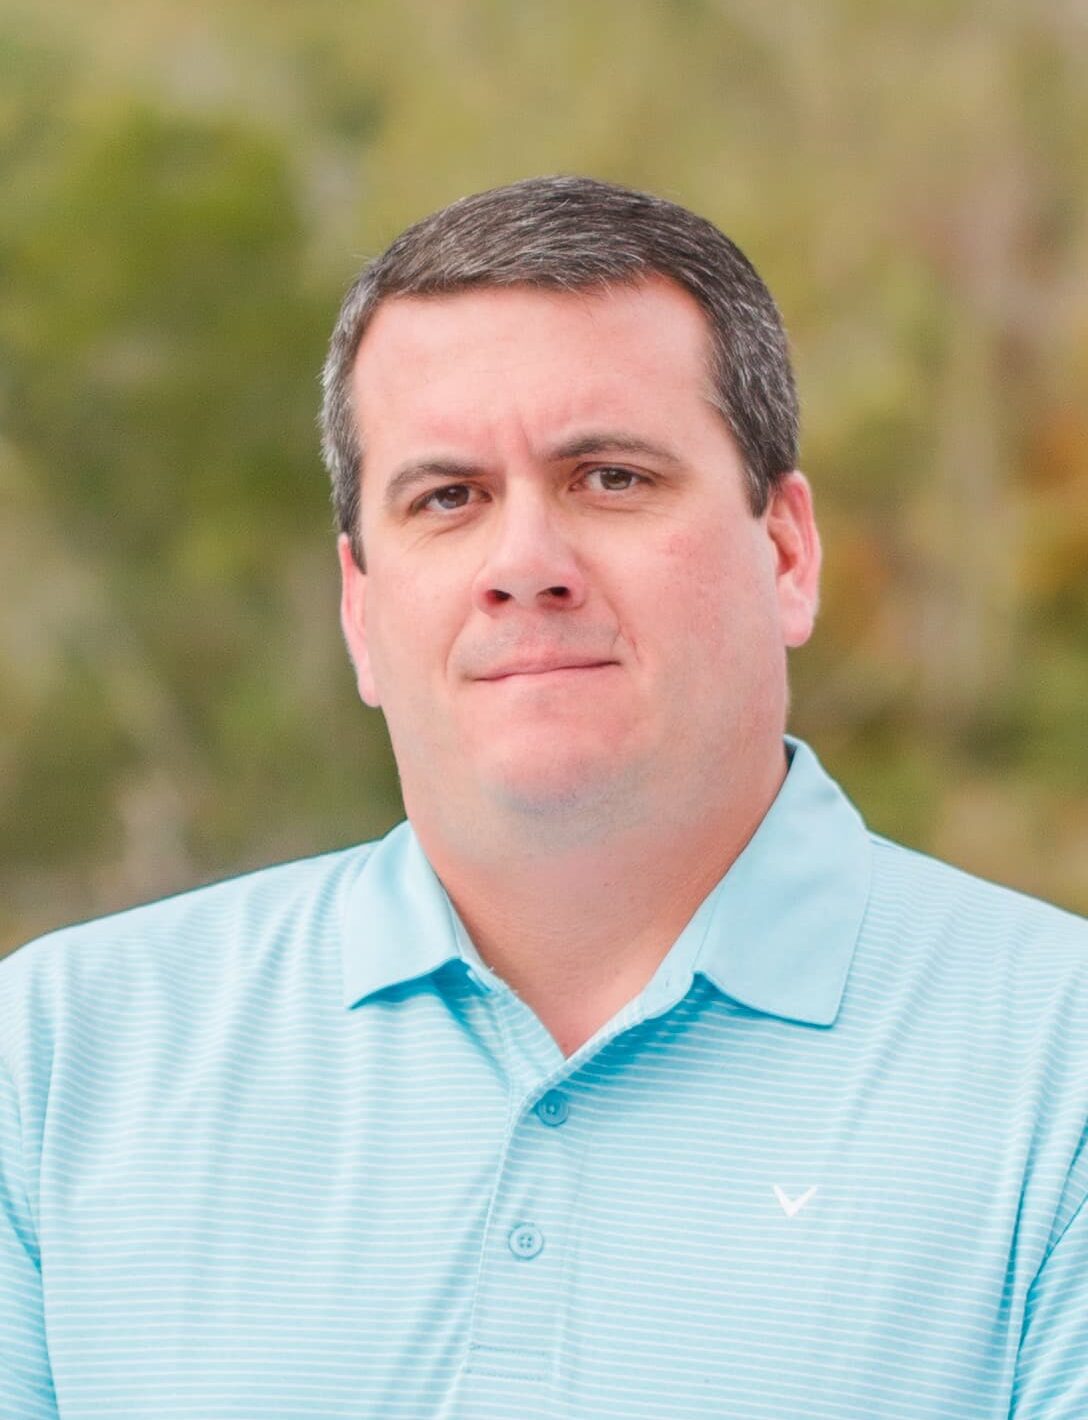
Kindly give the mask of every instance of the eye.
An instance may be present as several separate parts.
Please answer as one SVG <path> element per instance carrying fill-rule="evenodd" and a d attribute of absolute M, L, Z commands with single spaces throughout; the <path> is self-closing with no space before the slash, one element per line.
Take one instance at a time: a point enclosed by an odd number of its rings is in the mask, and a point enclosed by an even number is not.
<path fill-rule="evenodd" d="M 472 486 L 464 483 L 457 483 L 443 486 L 432 490 L 412 504 L 413 511 L 423 511 L 432 510 L 442 512 L 455 512 L 461 510 L 471 502 L 476 491 Z"/>
<path fill-rule="evenodd" d="M 626 468 L 615 466 L 601 466 L 589 470 L 584 476 L 587 482 L 594 479 L 598 480 L 598 489 L 607 492 L 627 492 L 638 484 L 648 482 L 644 476 Z"/>

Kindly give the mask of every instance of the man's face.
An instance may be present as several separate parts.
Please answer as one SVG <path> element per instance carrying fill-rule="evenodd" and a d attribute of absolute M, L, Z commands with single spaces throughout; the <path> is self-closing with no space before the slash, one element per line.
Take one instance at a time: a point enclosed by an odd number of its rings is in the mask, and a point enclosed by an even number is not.
<path fill-rule="evenodd" d="M 438 807 L 573 818 L 587 830 L 600 819 L 723 794 L 746 756 L 780 752 L 786 700 L 785 649 L 808 639 L 815 605 L 819 552 L 805 480 L 791 474 L 763 518 L 754 518 L 747 503 L 741 459 L 722 417 L 709 403 L 706 324 L 696 303 L 674 283 L 658 279 L 637 287 L 566 295 L 510 287 L 437 298 L 394 298 L 380 307 L 361 344 L 354 375 L 355 408 L 365 443 L 360 525 L 367 571 L 358 570 L 342 537 L 342 619 L 364 701 L 384 708 L 410 817 Z"/>

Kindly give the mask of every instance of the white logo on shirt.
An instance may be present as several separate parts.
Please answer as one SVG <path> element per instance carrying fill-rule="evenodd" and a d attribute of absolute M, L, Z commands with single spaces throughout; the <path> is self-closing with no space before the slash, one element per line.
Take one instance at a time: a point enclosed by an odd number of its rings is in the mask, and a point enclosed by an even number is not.
<path fill-rule="evenodd" d="M 793 1218 L 799 1213 L 817 1192 L 817 1186 L 812 1186 L 796 1199 L 791 1199 L 778 1184 L 774 1184 L 773 1189 L 774 1195 L 788 1218 Z"/>

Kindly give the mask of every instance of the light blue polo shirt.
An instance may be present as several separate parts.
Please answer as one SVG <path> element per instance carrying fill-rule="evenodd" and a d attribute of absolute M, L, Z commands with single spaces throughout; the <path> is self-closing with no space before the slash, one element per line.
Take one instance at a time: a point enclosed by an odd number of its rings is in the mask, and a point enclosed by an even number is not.
<path fill-rule="evenodd" d="M 697 911 L 644 991 L 568 1060 L 526 1006 L 478 959 L 408 825 L 374 845 L 278 867 L 43 938 L 0 965 L 0 1416 L 5 1420 L 431 1420 L 676 1420 L 733 1417 L 749 1420 L 1084 1420 L 1088 1415 L 1088 924 L 873 837 L 806 747 L 794 742 L 786 784 L 748 847 Z"/>

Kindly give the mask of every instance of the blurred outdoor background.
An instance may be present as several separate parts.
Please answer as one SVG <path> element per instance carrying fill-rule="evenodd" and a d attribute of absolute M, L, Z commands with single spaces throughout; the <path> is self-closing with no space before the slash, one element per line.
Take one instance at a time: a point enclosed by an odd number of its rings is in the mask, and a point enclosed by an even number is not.
<path fill-rule="evenodd" d="M 1088 11 L 1085 0 L 632 0 L 215 0 L 0 0 L 0 951 L 49 928 L 280 859 L 332 849 L 383 832 L 401 812 L 381 717 L 360 707 L 339 633 L 332 522 L 314 425 L 323 348 L 345 285 L 407 222 L 464 193 L 534 173 L 584 172 L 651 189 L 707 214 L 743 247 L 775 291 L 793 341 L 803 408 L 803 466 L 814 484 L 827 552 L 822 618 L 813 644 L 795 655 L 793 730 L 809 738 L 877 830 L 1069 907 L 1088 911 Z"/>

